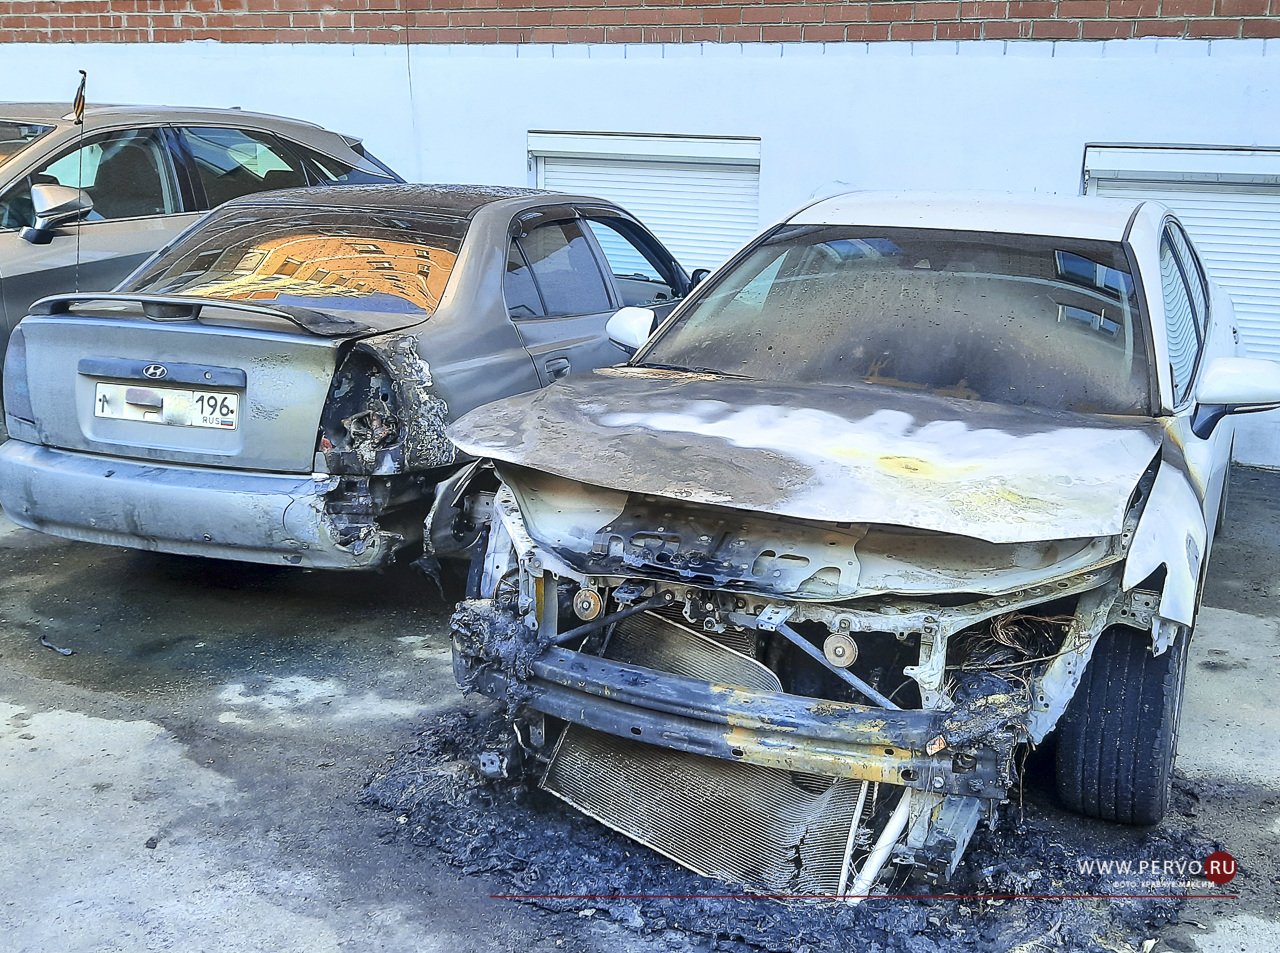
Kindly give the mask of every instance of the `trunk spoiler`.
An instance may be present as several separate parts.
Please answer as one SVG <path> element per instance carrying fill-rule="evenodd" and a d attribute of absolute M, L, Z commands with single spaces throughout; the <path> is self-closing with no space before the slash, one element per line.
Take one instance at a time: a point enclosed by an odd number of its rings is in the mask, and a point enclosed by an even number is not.
<path fill-rule="evenodd" d="M 285 305 L 266 306 L 238 300 L 176 295 L 155 295 L 120 293 L 78 293 L 50 296 L 39 300 L 31 306 L 29 313 L 33 315 L 55 315 L 68 313 L 79 306 L 99 302 L 139 305 L 145 317 L 153 321 L 166 322 L 197 320 L 204 308 L 233 310 L 283 319 L 315 335 L 327 337 L 346 337 L 376 333 L 377 328 L 350 319 L 318 311 Z"/>

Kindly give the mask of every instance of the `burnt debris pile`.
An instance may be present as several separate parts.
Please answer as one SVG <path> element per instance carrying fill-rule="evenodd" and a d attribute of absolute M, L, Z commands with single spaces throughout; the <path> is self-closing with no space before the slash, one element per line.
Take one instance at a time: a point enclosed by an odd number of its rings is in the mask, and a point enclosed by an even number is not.
<path fill-rule="evenodd" d="M 583 918 L 605 918 L 627 930 L 685 948 L 733 951 L 843 949 L 852 936 L 867 953 L 939 953 L 943 950 L 1068 949 L 1090 953 L 1137 947 L 1163 925 L 1177 921 L 1184 900 L 1169 897 L 1163 884 L 1117 890 L 1117 876 L 1081 868 L 1091 858 L 1146 860 L 1204 857 L 1215 846 L 1192 831 L 1111 829 L 1083 839 L 1073 819 L 1062 817 L 1046 795 L 1030 789 L 1022 805 L 1009 805 L 995 832 L 980 829 L 944 899 L 923 899 L 940 890 L 894 878 L 887 886 L 892 898 L 872 899 L 856 907 L 829 901 L 779 901 L 751 896 L 692 873 L 574 811 L 545 792 L 514 778 L 486 779 L 473 764 L 474 751 L 489 752 L 491 765 L 507 766 L 515 751 L 509 729 L 494 707 L 455 709 L 418 733 L 366 784 L 365 801 L 390 812 L 388 834 L 437 851 L 464 875 L 485 877 L 492 892 L 575 918 L 564 925 L 567 933 Z M 1117 893 L 1140 894 L 1119 900 L 1105 896 Z M 1072 899 L 1045 899 L 1045 895 L 1069 895 Z"/>

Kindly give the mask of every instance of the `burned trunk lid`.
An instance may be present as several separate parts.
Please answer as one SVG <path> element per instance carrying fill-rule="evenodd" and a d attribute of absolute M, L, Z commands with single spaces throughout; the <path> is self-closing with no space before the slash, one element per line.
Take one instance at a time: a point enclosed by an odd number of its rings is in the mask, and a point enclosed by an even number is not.
<path fill-rule="evenodd" d="M 318 427 L 335 369 L 347 341 L 421 321 L 423 314 L 358 315 L 355 319 L 321 312 L 261 306 L 249 302 L 132 295 L 84 295 L 45 299 L 22 324 L 35 426 L 41 443 L 56 448 L 171 463 L 275 472 L 312 472 Z"/>

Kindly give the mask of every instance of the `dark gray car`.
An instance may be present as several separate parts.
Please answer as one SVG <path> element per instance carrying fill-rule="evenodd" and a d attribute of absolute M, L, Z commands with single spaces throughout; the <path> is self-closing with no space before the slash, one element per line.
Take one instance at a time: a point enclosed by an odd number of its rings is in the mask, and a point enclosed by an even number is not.
<path fill-rule="evenodd" d="M 603 200 L 522 190 L 401 185 L 293 190 L 243 198 L 223 206 L 139 269 L 114 294 L 88 293 L 43 299 L 13 333 L 5 368 L 5 411 L 11 440 L 0 448 L 0 504 L 19 525 L 70 538 L 163 551 L 316 567 L 359 569 L 379 566 L 417 538 L 434 488 L 460 458 L 443 431 L 448 421 L 476 406 L 626 357 L 606 336 L 605 325 L 618 310 L 633 318 L 642 306 L 667 313 L 690 287 L 683 269 L 637 220 Z"/>
<path fill-rule="evenodd" d="M 236 110 L 138 106 L 93 106 L 85 111 L 83 124 L 77 126 L 64 103 L 0 103 L 0 353 L 10 332 L 36 299 L 55 293 L 113 287 L 149 256 L 213 207 L 234 198 L 267 190 L 315 185 L 403 181 L 366 151 L 358 140 L 297 120 Z"/>

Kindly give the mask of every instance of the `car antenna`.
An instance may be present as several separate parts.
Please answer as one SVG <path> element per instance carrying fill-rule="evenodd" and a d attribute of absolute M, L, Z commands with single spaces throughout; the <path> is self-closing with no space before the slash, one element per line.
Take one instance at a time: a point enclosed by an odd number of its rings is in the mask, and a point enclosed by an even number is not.
<path fill-rule="evenodd" d="M 80 82 L 73 100 L 73 106 L 74 124 L 80 127 L 79 132 L 77 186 L 78 191 L 83 195 L 84 132 L 84 115 L 86 104 L 86 93 L 87 73 L 85 69 L 80 69 Z M 81 253 L 81 240 L 82 222 L 76 222 L 76 250 L 74 276 L 75 292 L 80 293 L 79 276 Z"/>

